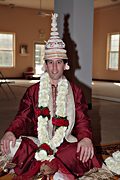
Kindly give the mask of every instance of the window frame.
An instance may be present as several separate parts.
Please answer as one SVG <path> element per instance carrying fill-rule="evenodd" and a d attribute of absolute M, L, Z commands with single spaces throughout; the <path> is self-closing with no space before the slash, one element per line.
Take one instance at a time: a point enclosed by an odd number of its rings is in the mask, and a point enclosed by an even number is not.
<path fill-rule="evenodd" d="M 35 57 L 35 46 L 36 44 L 40 45 L 44 45 L 44 49 L 45 47 L 45 43 L 38 42 L 34 42 L 34 70 L 36 77 L 38 74 L 38 76 L 42 74 L 43 72 L 41 69 L 42 72 L 37 74 L 36 72 L 36 68 Z M 41 62 L 41 68 L 44 63 L 44 59 L 42 64 Z"/>
<path fill-rule="evenodd" d="M 116 32 L 112 33 L 109 33 L 107 37 L 107 59 L 106 68 L 107 70 L 118 71 L 119 70 L 120 58 L 120 32 Z M 117 51 L 111 51 L 111 48 L 110 50 L 111 46 L 111 41 L 112 43 L 111 39 L 112 35 L 119 35 L 119 50 Z M 118 68 L 111 68 L 110 65 L 110 54 L 115 52 L 118 52 Z"/>
<path fill-rule="evenodd" d="M 4 34 L 8 35 L 9 34 L 13 35 L 13 46 L 12 50 L 6 50 L 2 49 L 4 50 L 0 49 L 0 51 L 11 51 L 13 53 L 12 64 L 11 66 L 4 66 L 6 65 L 2 66 L 0 64 L 0 68 L 14 68 L 15 67 L 15 63 L 16 51 L 16 33 L 14 32 L 4 32 L 0 31 L 0 34 Z"/>

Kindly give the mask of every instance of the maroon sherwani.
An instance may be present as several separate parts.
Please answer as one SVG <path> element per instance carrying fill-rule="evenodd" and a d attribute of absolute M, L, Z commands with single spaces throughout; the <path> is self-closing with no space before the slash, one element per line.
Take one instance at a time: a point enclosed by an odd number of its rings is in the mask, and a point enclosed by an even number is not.
<path fill-rule="evenodd" d="M 38 99 L 39 83 L 37 83 L 28 88 L 21 101 L 20 105 L 19 110 L 15 118 L 12 122 L 7 130 L 8 131 L 12 131 L 16 137 L 17 138 L 24 135 L 25 136 L 32 136 L 37 137 L 37 118 L 38 118 L 35 112 L 35 111 L 38 106 Z M 53 162 L 53 166 L 57 161 L 57 164 L 60 164 L 61 169 L 65 170 L 65 169 L 76 177 L 82 176 L 83 174 L 91 168 L 96 167 L 100 167 L 100 165 L 98 161 L 94 155 L 93 160 L 89 160 L 85 163 L 80 162 L 80 161 L 77 157 L 77 152 L 76 154 L 77 147 L 77 143 L 70 143 L 65 140 L 58 149 L 55 160 Z M 20 146 L 13 159 L 13 162 L 17 164 L 15 168 L 15 170 L 16 174 L 21 175 L 25 175 L 29 177 L 30 177 L 38 173 L 41 163 L 40 161 L 36 161 L 34 157 L 35 153 L 38 148 L 36 144 L 31 140 L 23 136 L 23 140 Z M 75 84 L 71 83 L 71 85 L 73 92 L 75 104 L 75 110 L 76 116 L 75 121 L 75 125 L 73 129 L 72 133 L 78 140 L 78 141 L 86 137 L 92 139 L 92 134 L 90 124 L 90 120 L 88 116 L 87 115 L 87 105 L 83 94 L 81 89 L 76 86 Z"/>

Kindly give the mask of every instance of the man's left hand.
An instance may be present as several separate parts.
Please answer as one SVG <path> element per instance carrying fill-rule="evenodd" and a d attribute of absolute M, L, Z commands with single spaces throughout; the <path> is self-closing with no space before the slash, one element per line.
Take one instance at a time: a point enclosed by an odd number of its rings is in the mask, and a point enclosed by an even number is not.
<path fill-rule="evenodd" d="M 93 145 L 91 139 L 87 138 L 86 138 L 82 139 L 82 140 L 78 142 L 77 149 L 77 154 L 79 154 L 79 157 L 77 157 L 81 160 L 80 161 L 84 162 L 83 163 L 88 161 L 88 159 L 92 159 L 94 154 L 94 150 Z"/>

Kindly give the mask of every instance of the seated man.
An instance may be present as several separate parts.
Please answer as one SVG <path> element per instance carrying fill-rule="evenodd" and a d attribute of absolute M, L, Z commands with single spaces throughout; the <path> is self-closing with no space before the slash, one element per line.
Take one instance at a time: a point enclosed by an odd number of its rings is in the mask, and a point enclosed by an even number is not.
<path fill-rule="evenodd" d="M 7 154 L 13 158 L 12 162 L 16 164 L 14 170 L 17 175 L 23 177 L 23 179 L 29 178 L 39 173 L 43 177 L 49 174 L 55 174 L 56 177 L 56 173 L 63 175 L 64 178 L 71 179 L 82 176 L 84 173 L 94 167 L 99 167 L 101 166 L 95 156 L 92 141 L 92 134 L 90 126 L 90 119 L 87 114 L 87 105 L 83 94 L 81 89 L 80 89 L 73 83 L 68 82 L 68 81 L 63 74 L 64 70 L 69 69 L 64 42 L 60 38 L 56 28 L 57 24 L 56 22 L 57 14 L 52 15 L 52 30 L 50 38 L 46 44 L 45 53 L 45 65 L 44 63 L 45 73 L 41 74 L 40 82 L 35 84 L 28 88 L 26 92 L 21 101 L 20 107 L 18 112 L 14 120 L 6 131 L 1 141 L 1 149 L 3 154 Z"/>

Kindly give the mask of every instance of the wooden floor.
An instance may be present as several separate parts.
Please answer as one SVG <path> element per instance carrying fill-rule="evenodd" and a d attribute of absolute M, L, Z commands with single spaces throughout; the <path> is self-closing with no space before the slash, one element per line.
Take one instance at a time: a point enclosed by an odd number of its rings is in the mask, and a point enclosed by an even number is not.
<path fill-rule="evenodd" d="M 9 174 L 6 175 L 1 177 L 0 176 L 0 180 L 12 180 L 14 176 Z"/>

